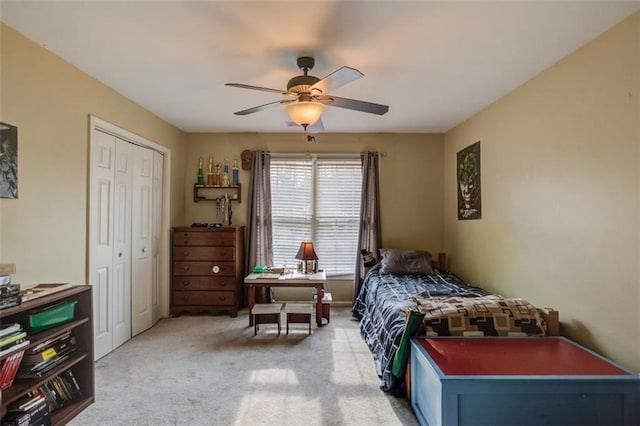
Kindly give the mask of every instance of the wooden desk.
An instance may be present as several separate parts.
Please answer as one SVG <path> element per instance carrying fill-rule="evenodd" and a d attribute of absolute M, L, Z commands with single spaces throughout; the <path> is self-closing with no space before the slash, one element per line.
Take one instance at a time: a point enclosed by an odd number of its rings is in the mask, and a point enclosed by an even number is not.
<path fill-rule="evenodd" d="M 497 337 L 441 337 L 437 338 L 411 338 L 411 404 L 420 424 L 432 426 L 445 425 L 587 425 L 628 426 L 640 424 L 640 380 L 635 372 L 623 368 L 585 348 L 562 337 Z"/>
<path fill-rule="evenodd" d="M 304 275 L 300 274 L 284 274 L 277 278 L 260 278 L 260 274 L 252 273 L 245 277 L 244 282 L 247 287 L 248 292 L 249 318 L 249 326 L 253 326 L 253 322 L 252 309 L 255 303 L 255 289 L 262 287 L 306 287 L 315 288 L 317 292 L 316 305 L 316 320 L 318 328 L 322 326 L 322 300 L 324 293 L 324 288 L 326 281 L 326 274 L 324 270 L 313 274 Z"/>

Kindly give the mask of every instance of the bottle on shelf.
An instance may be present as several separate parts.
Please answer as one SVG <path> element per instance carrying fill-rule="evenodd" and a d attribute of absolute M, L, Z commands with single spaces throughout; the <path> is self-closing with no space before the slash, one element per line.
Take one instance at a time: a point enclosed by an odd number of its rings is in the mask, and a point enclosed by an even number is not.
<path fill-rule="evenodd" d="M 204 184 L 203 177 L 203 161 L 201 157 L 199 160 L 197 179 L 197 183 L 198 185 L 202 185 Z"/>
<path fill-rule="evenodd" d="M 232 184 L 233 186 L 237 186 L 239 182 L 239 176 L 238 159 L 236 158 L 234 158 L 234 162 L 232 172 Z"/>
<path fill-rule="evenodd" d="M 214 185 L 213 166 L 213 158 L 210 154 L 209 158 L 208 169 L 207 181 L 207 185 L 211 186 Z"/>

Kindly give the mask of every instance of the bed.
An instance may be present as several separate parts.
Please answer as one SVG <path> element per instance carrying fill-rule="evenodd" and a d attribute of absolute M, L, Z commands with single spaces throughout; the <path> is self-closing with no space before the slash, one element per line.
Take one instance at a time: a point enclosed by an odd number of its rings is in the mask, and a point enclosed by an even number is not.
<path fill-rule="evenodd" d="M 461 335 L 466 336 L 506 336 L 519 335 L 540 336 L 557 333 L 557 323 L 548 326 L 542 314 L 529 303 L 521 299 L 509 299 L 494 295 L 479 287 L 467 284 L 453 273 L 440 271 L 432 266 L 431 255 L 426 252 L 421 252 L 390 249 L 381 249 L 382 260 L 368 271 L 352 309 L 353 316 L 360 321 L 360 332 L 372 353 L 377 374 L 381 379 L 380 389 L 395 394 L 401 393 L 405 372 L 392 374 L 392 367 L 405 330 L 407 312 L 420 312 L 420 324 L 415 334 L 433 336 Z"/>

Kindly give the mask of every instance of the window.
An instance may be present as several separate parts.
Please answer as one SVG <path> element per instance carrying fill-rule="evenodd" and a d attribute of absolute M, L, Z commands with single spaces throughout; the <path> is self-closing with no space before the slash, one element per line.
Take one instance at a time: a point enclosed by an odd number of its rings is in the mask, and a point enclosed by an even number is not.
<path fill-rule="evenodd" d="M 326 270 L 328 276 L 353 274 L 357 256 L 362 177 L 361 161 L 359 157 L 282 157 L 272 154 L 270 167 L 271 171 L 273 248 L 274 264 L 279 265 L 295 263 L 295 257 L 301 241 L 312 241 L 319 259 L 319 268 Z"/>

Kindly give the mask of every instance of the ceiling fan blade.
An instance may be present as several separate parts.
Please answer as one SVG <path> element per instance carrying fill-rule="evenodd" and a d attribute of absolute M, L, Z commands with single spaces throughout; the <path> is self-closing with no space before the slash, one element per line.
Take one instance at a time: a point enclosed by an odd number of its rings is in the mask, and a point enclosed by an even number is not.
<path fill-rule="evenodd" d="M 311 86 L 311 93 L 317 93 L 318 91 L 322 94 L 326 94 L 332 91 L 364 76 L 365 75 L 358 70 L 350 67 L 344 66 L 320 80 Z"/>
<path fill-rule="evenodd" d="M 349 109 L 369 113 L 380 115 L 383 115 L 388 112 L 390 106 L 357 100 L 332 96 L 314 96 L 313 98 L 322 103 L 331 106 Z"/>
<path fill-rule="evenodd" d="M 295 102 L 295 100 L 291 100 L 285 99 L 286 100 L 281 100 L 261 105 L 247 109 L 235 112 L 233 113 L 236 115 L 246 115 L 254 113 L 268 108 L 279 104 L 283 104 L 293 102 Z"/>
<path fill-rule="evenodd" d="M 287 90 L 274 89 L 262 87 L 243 84 L 237 83 L 225 83 L 226 86 L 241 88 L 255 90 L 270 92 L 282 94 L 283 95 L 296 96 L 296 94 L 292 92 L 288 92 Z"/>

